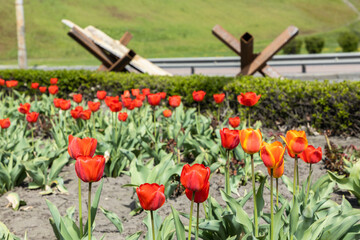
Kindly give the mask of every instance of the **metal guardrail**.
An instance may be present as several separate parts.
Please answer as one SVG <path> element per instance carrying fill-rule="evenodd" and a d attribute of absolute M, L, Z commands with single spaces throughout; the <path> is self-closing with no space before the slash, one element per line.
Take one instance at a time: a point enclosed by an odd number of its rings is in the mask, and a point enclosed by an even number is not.
<path fill-rule="evenodd" d="M 349 64 L 360 64 L 360 53 L 333 53 L 329 54 L 307 54 L 285 55 L 276 55 L 267 63 L 271 66 L 295 66 L 318 65 L 326 65 Z M 162 68 L 215 68 L 219 67 L 223 68 L 232 67 L 240 67 L 240 57 L 200 57 L 198 58 L 170 58 L 148 59 L 152 62 Z"/>

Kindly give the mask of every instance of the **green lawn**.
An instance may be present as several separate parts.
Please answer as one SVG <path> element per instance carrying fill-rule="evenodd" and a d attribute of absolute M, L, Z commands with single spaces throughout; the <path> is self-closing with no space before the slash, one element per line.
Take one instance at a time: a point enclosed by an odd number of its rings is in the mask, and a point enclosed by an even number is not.
<path fill-rule="evenodd" d="M 61 19 L 68 19 L 83 27 L 90 25 L 98 27 L 113 38 L 120 38 L 125 31 L 130 31 L 134 36 L 129 45 L 133 49 L 139 54 L 147 58 L 164 57 L 232 56 L 235 55 L 211 34 L 212 27 L 216 24 L 220 24 L 234 35 L 239 36 L 247 30 L 255 36 L 255 50 L 260 51 L 290 24 L 294 25 L 300 28 L 300 38 L 310 35 L 323 35 L 327 37 L 324 52 L 331 52 L 340 51 L 336 42 L 338 34 L 348 29 L 352 29 L 360 34 L 360 22 L 356 21 L 357 15 L 341 0 L 201 0 L 182 1 L 166 0 L 134 0 L 130 1 L 118 0 L 25 0 L 26 37 L 29 65 L 45 64 L 55 65 L 98 64 L 97 60 L 91 56 L 79 45 L 67 36 L 68 28 L 61 23 Z M 0 64 L 16 64 L 17 51 L 14 1 L 1 0 L 0 14 L 2 18 L 0 25 Z M 359 6 L 359 0 L 350 0 L 355 6 Z"/>

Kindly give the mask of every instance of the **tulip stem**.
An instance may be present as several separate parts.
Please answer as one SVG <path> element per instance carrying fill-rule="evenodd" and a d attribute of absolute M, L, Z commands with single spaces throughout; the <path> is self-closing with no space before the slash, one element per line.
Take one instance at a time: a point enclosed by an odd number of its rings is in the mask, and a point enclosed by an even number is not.
<path fill-rule="evenodd" d="M 151 217 L 152 231 L 153 240 L 155 240 L 155 234 L 154 221 L 153 212 L 154 211 L 150 210 Z"/>
<path fill-rule="evenodd" d="M 270 240 L 273 240 L 274 230 L 274 221 L 273 204 L 273 169 L 271 169 L 271 188 L 270 193 L 271 215 L 270 233 Z"/>
<path fill-rule="evenodd" d="M 193 208 L 195 196 L 195 190 L 193 193 L 191 204 L 190 211 L 189 226 L 189 231 L 188 240 L 191 240 L 191 236 L 192 220 Z"/>
<path fill-rule="evenodd" d="M 255 174 L 254 163 L 253 154 L 251 154 L 251 159 L 252 177 L 252 183 L 253 193 L 254 211 L 254 219 L 255 233 L 255 237 L 258 237 L 258 224 L 257 207 L 256 199 L 255 182 Z"/>
<path fill-rule="evenodd" d="M 205 203 L 203 202 L 202 204 L 204 209 L 205 217 L 205 219 L 208 219 L 208 215 L 207 215 Z"/>
<path fill-rule="evenodd" d="M 82 212 L 82 208 L 81 191 L 81 180 L 82 179 L 78 178 L 78 193 L 79 209 L 79 217 L 80 233 L 80 238 L 84 237 L 83 236 L 83 229 Z"/>
<path fill-rule="evenodd" d="M 155 143 L 154 141 L 156 147 L 156 115 L 155 106 L 154 108 L 154 133 Z"/>
<path fill-rule="evenodd" d="M 296 177 L 297 173 L 296 175 L 297 171 L 296 172 L 297 168 L 297 154 L 295 154 L 294 169 L 294 173 L 293 188 L 293 196 L 295 197 L 297 191 L 296 184 Z"/>
<path fill-rule="evenodd" d="M 225 190 L 226 194 L 230 195 L 231 193 L 230 184 L 229 179 L 230 181 L 229 173 L 230 157 L 230 150 L 227 150 L 227 159 L 225 169 Z"/>
<path fill-rule="evenodd" d="M 311 165 L 313 164 L 310 163 L 309 171 L 309 175 L 307 187 L 307 191 L 306 195 L 305 204 L 307 204 L 308 196 L 310 188 L 311 180 L 311 172 L 312 174 L 311 169 Z"/>
<path fill-rule="evenodd" d="M 299 192 L 299 177 L 298 164 L 298 160 L 296 163 L 296 169 L 297 183 L 297 192 Z"/>
<path fill-rule="evenodd" d="M 199 227 L 199 205 L 201 204 L 197 203 L 197 218 L 196 233 L 196 238 L 195 239 L 197 240 L 198 239 Z"/>
<path fill-rule="evenodd" d="M 278 178 L 276 178 L 276 203 L 277 207 L 279 207 L 278 200 Z"/>
<path fill-rule="evenodd" d="M 177 148 L 177 152 L 178 160 L 178 164 L 180 164 L 181 160 L 180 154 L 180 150 L 178 146 Z"/>
<path fill-rule="evenodd" d="M 218 124 L 220 124 L 220 105 L 219 103 L 218 112 Z"/>
<path fill-rule="evenodd" d="M 32 126 L 31 130 L 32 140 L 32 144 L 31 144 L 33 149 L 33 153 L 35 151 L 35 147 L 34 144 L 35 146 L 34 141 L 34 130 Z"/>
<path fill-rule="evenodd" d="M 96 136 L 95 135 L 96 131 L 95 118 L 95 112 L 94 112 L 92 117 L 93 129 L 93 135 L 94 139 Z"/>
<path fill-rule="evenodd" d="M 92 182 L 89 182 L 88 200 L 88 239 L 91 240 L 91 234 L 92 236 L 91 232 L 92 228 L 91 219 L 91 188 Z"/>
<path fill-rule="evenodd" d="M 251 110 L 249 106 L 248 115 L 249 128 L 251 128 L 251 122 L 250 124 L 251 116 Z"/>

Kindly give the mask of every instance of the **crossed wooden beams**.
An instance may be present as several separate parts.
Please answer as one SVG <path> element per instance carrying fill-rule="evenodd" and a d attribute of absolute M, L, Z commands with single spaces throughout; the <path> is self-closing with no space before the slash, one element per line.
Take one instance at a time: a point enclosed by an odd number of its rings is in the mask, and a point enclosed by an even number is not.
<path fill-rule="evenodd" d="M 241 36 L 240 41 L 231 34 L 224 29 L 220 25 L 216 25 L 212 30 L 212 33 L 221 41 L 233 51 L 241 57 L 240 66 L 241 70 L 236 76 L 245 75 L 252 75 L 258 71 L 264 76 L 268 76 L 274 78 L 280 78 L 281 76 L 276 70 L 269 66 L 266 62 L 272 58 L 275 54 L 293 38 L 297 35 L 299 31 L 297 27 L 293 26 L 290 26 L 283 32 L 270 44 L 261 52 L 257 54 L 253 54 L 253 45 L 254 39 L 252 35 L 247 32 Z"/>
<path fill-rule="evenodd" d="M 132 50 L 130 50 L 120 58 L 118 58 L 109 52 L 106 51 L 98 46 L 89 38 L 75 25 L 67 34 L 72 38 L 91 53 L 95 57 L 103 63 L 97 70 L 104 71 L 126 71 L 126 67 L 135 56 L 137 54 Z M 132 33 L 127 32 L 121 37 L 120 42 L 125 46 L 129 43 L 132 38 Z"/>

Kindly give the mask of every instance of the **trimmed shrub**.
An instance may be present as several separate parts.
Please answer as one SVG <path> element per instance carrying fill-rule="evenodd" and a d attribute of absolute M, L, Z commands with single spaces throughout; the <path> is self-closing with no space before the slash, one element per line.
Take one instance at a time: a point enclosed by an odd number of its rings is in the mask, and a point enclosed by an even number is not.
<path fill-rule="evenodd" d="M 69 93 L 75 92 L 84 94 L 86 99 L 93 99 L 97 90 L 106 90 L 111 95 L 120 95 L 124 90 L 149 87 L 154 92 L 166 91 L 168 95 L 181 95 L 185 106 L 196 106 L 191 94 L 195 90 L 203 90 L 207 93 L 205 97 L 205 102 L 201 103 L 201 109 L 214 111 L 219 107 L 214 104 L 212 95 L 215 93 L 226 92 L 228 103 L 232 110 L 244 116 L 247 109 L 237 102 L 236 96 L 243 92 L 252 91 L 262 95 L 259 103 L 251 108 L 254 120 L 261 120 L 266 127 L 276 128 L 285 125 L 289 127 L 305 126 L 310 125 L 321 131 L 330 130 L 335 134 L 347 133 L 353 135 L 360 135 L 360 82 L 355 82 L 346 81 L 338 83 L 331 83 L 327 81 L 316 81 L 286 80 L 248 76 L 237 78 L 216 76 L 210 77 L 199 75 L 195 75 L 184 77 L 178 76 L 170 77 L 141 74 L 83 71 L 74 70 L 70 71 L 10 70 L 0 70 L 0 78 L 7 79 L 15 79 L 19 81 L 18 90 L 31 92 L 29 88 L 31 82 L 38 82 L 42 85 L 48 86 L 50 77 L 59 77 L 58 85 L 60 90 L 58 96 L 68 98 Z"/>
<path fill-rule="evenodd" d="M 323 37 L 319 37 L 313 36 L 315 37 L 311 37 L 305 38 L 305 45 L 307 52 L 311 54 L 312 53 L 321 53 L 325 43 L 325 41 Z"/>
<path fill-rule="evenodd" d="M 283 53 L 286 54 L 299 54 L 301 52 L 302 40 L 294 38 L 295 39 L 293 39 L 283 47 Z"/>
<path fill-rule="evenodd" d="M 355 33 L 351 32 L 345 32 L 340 35 L 339 36 L 337 40 L 338 43 L 342 49 L 343 52 L 350 52 L 357 51 L 359 39 Z"/>

